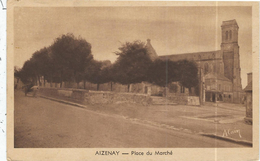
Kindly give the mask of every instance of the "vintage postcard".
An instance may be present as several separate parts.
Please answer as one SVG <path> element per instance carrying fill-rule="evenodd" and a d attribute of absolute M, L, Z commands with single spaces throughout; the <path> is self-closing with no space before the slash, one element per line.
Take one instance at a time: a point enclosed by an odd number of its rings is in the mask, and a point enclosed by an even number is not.
<path fill-rule="evenodd" d="M 112 1 L 73 1 L 57 0 L 53 1 L 37 0 L 10 0 L 7 4 L 7 152 L 7 160 L 173 160 L 259 160 L 259 154 L 259 35 L 259 2 L 174 2 L 134 1 L 130 2 Z"/>

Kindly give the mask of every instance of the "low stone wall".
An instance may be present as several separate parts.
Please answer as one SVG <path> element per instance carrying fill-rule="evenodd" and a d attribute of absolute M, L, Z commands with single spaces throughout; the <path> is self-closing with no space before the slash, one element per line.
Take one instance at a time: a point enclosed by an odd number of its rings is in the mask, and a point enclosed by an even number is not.
<path fill-rule="evenodd" d="M 61 99 L 74 102 L 81 103 L 85 103 L 84 97 L 85 95 L 88 91 L 79 89 L 75 89 L 55 88 L 39 88 L 39 94 L 45 96 L 53 98 Z"/>
<path fill-rule="evenodd" d="M 188 103 L 187 101 L 188 104 L 186 105 L 200 105 L 199 97 L 197 96 L 187 96 L 188 98 Z"/>
<path fill-rule="evenodd" d="M 130 93 L 119 93 L 115 92 L 99 91 L 89 91 L 89 92 L 85 94 L 85 101 L 91 104 L 119 104 L 126 103 L 137 104 L 146 105 L 151 104 L 151 99 L 148 95 L 144 94 Z"/>
<path fill-rule="evenodd" d="M 50 88 L 40 88 L 39 90 L 39 94 L 45 96 L 75 102 L 85 104 L 120 104 L 129 103 L 134 104 L 147 105 L 151 104 L 152 100 L 149 96 L 145 94 L 131 93 L 122 93 L 103 91 L 94 91 L 78 89 Z"/>
<path fill-rule="evenodd" d="M 171 96 L 167 97 L 170 101 L 180 104 L 185 105 L 200 105 L 199 97 L 197 96 Z"/>

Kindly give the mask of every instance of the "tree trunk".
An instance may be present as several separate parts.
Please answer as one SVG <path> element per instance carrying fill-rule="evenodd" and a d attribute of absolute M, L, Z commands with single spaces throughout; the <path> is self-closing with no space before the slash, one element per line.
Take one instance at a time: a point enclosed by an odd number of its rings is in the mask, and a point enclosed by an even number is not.
<path fill-rule="evenodd" d="M 130 85 L 130 84 L 128 84 L 128 91 L 129 93 Z"/>
<path fill-rule="evenodd" d="M 191 88 L 187 88 L 189 89 L 189 96 L 193 94 L 192 93 Z"/>
<path fill-rule="evenodd" d="M 99 84 L 97 84 L 97 92 L 99 89 Z"/>
<path fill-rule="evenodd" d="M 53 87 L 52 81 L 52 77 L 51 75 L 50 87 Z"/>
<path fill-rule="evenodd" d="M 111 91 L 113 91 L 113 84 L 112 83 L 114 82 L 111 82 Z"/>
<path fill-rule="evenodd" d="M 63 72 L 62 70 L 60 74 L 61 78 L 60 76 L 61 82 L 60 80 L 61 84 L 60 82 L 60 88 L 62 88 L 62 84 L 63 78 L 62 80 Z"/>
<path fill-rule="evenodd" d="M 51 75 L 50 80 L 51 78 L 50 83 L 50 87 L 54 87 L 53 86 L 52 82 L 53 76 L 52 72 Z"/>
<path fill-rule="evenodd" d="M 32 80 L 32 82 L 34 85 L 38 82 L 34 80 L 36 80 L 36 79 L 33 75 Z"/>
<path fill-rule="evenodd" d="M 84 78 L 83 82 L 84 80 L 84 89 L 86 89 L 86 80 Z"/>
<path fill-rule="evenodd" d="M 45 77 L 44 75 L 44 77 L 44 88 L 46 83 L 45 80 L 46 82 Z"/>
<path fill-rule="evenodd" d="M 41 85 L 40 76 L 37 76 L 39 84 L 40 87 Z"/>
<path fill-rule="evenodd" d="M 34 85 L 37 85 L 38 80 L 37 82 L 37 76 L 35 76 L 34 81 Z"/>

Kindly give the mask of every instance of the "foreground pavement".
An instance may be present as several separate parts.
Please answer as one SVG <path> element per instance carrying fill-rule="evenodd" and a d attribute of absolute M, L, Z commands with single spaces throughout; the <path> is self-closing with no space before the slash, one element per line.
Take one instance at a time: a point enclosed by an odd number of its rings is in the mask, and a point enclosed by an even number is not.
<path fill-rule="evenodd" d="M 14 131 L 15 133 L 14 140 L 16 148 L 66 148 L 72 148 L 117 147 L 133 148 L 138 147 L 142 148 L 153 147 L 218 147 L 244 147 L 245 145 L 229 142 L 199 135 L 198 132 L 211 132 L 210 130 L 218 128 L 218 124 L 214 124 L 210 121 L 205 121 L 187 118 L 193 116 L 200 116 L 205 114 L 209 114 L 210 109 L 199 109 L 202 107 L 190 107 L 176 106 L 172 107 L 166 106 L 161 107 L 157 106 L 142 106 L 124 105 L 88 106 L 81 108 L 75 106 L 57 102 L 38 97 L 25 97 L 21 91 L 15 91 Z M 240 128 L 242 137 L 245 135 Z M 211 125 L 211 129 L 207 128 Z"/>
<path fill-rule="evenodd" d="M 207 103 L 203 106 L 170 105 L 153 105 L 149 106 L 129 105 L 124 104 L 118 105 L 87 105 L 89 106 L 74 103 L 62 100 L 59 100 L 47 97 L 43 97 L 53 100 L 62 102 L 68 104 L 72 104 L 77 106 L 95 111 L 102 113 L 119 115 L 124 117 L 130 120 L 147 124 L 154 126 L 167 128 L 188 133 L 192 133 L 224 140 L 252 146 L 252 125 L 249 125 L 244 122 L 244 119 L 246 111 L 245 106 L 241 104 L 219 103 Z"/>

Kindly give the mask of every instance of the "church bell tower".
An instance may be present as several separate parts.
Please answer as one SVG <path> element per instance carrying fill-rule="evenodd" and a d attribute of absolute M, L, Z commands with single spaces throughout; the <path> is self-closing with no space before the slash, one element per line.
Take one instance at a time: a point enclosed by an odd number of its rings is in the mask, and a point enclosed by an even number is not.
<path fill-rule="evenodd" d="M 230 20 L 228 21 L 223 21 L 221 26 L 222 30 L 222 36 L 221 51 L 223 52 L 224 72 L 224 76 L 232 81 L 233 85 L 233 92 L 242 90 L 241 80 L 240 71 L 241 71 L 240 64 L 239 54 L 238 37 L 238 32 L 239 28 L 237 24 L 236 20 Z M 237 94 L 238 93 L 234 93 L 234 100 Z"/>

